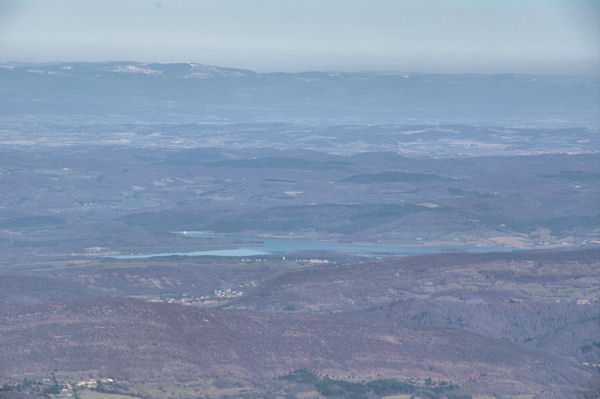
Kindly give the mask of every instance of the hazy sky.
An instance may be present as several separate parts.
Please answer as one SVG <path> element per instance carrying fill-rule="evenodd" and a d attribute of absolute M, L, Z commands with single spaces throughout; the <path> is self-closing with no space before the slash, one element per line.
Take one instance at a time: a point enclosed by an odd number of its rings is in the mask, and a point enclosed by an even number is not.
<path fill-rule="evenodd" d="M 82 61 L 121 60 L 169 62 L 180 61 L 246 68 L 261 71 L 342 70 L 384 70 L 438 72 L 511 72 L 598 74 L 600 67 L 600 0 L 364 0 L 157 0 L 0 0 L 0 61 Z"/>

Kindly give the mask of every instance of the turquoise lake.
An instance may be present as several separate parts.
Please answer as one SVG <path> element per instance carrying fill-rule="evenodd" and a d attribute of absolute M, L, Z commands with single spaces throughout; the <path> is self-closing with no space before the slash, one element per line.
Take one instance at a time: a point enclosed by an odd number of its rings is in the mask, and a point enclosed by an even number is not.
<path fill-rule="evenodd" d="M 135 254 L 113 255 L 108 257 L 120 259 L 131 259 L 172 256 L 221 256 L 238 257 L 253 256 L 298 251 L 332 251 L 367 256 L 386 255 L 410 255 L 435 253 L 451 251 L 456 252 L 479 252 L 510 251 L 518 249 L 513 247 L 483 246 L 449 246 L 401 245 L 386 245 L 348 244 L 331 241 L 321 241 L 305 238 L 269 237 L 250 235 L 224 234 L 186 233 L 187 237 L 210 238 L 225 237 L 248 241 L 248 245 L 242 245 L 232 248 L 183 252 L 143 253 Z"/>

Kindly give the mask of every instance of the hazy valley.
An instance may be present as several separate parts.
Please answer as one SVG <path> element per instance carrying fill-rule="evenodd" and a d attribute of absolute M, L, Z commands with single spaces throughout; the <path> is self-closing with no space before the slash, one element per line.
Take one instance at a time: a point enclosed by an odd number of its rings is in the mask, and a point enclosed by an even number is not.
<path fill-rule="evenodd" d="M 597 398 L 600 387 L 600 222 L 599 85 L 597 77 L 513 75 L 461 75 L 361 73 L 260 73 L 195 64 L 120 63 L 4 64 L 0 70 L 0 399 L 348 398 L 529 398 Z"/>

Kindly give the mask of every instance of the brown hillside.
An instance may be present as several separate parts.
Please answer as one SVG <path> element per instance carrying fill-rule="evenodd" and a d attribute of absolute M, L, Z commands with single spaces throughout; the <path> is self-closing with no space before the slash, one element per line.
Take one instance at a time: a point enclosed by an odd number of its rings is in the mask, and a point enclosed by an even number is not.
<path fill-rule="evenodd" d="M 569 360 L 453 328 L 431 327 L 345 317 L 292 314 L 251 314 L 234 311 L 201 309 L 176 305 L 152 304 L 126 299 L 105 299 L 46 305 L 4 305 L 0 307 L 0 376 L 7 378 L 28 375 L 46 375 L 55 369 L 58 373 L 85 373 L 110 375 L 129 380 L 182 380 L 208 376 L 233 377 L 248 381 L 258 381 L 278 376 L 298 368 L 307 368 L 318 373 L 351 379 L 353 375 L 369 378 L 381 377 L 403 379 L 411 377 L 450 380 L 467 390 L 512 394 L 545 392 L 559 397 L 566 394 L 576 396 L 578 391 L 589 383 L 592 375 Z"/>

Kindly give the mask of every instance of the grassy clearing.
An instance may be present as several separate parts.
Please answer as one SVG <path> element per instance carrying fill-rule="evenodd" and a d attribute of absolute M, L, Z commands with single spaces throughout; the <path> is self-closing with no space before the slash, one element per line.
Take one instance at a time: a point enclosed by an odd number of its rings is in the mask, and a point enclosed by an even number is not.
<path fill-rule="evenodd" d="M 215 386 L 213 380 L 199 380 L 192 382 L 183 384 L 169 383 L 154 383 L 140 384 L 129 387 L 129 391 L 134 395 L 146 398 L 159 399 L 192 398 L 208 397 L 212 398 L 225 397 L 243 397 L 256 391 L 252 388 L 247 386 L 242 386 L 227 388 L 220 388 Z M 112 398 L 81 398 L 84 399 L 114 399 Z M 117 399 L 125 399 L 123 398 L 114 398 Z"/>
<path fill-rule="evenodd" d="M 102 393 L 93 391 L 81 391 L 77 393 L 81 399 L 139 399 L 138 397 L 132 396 L 117 394 Z"/>

